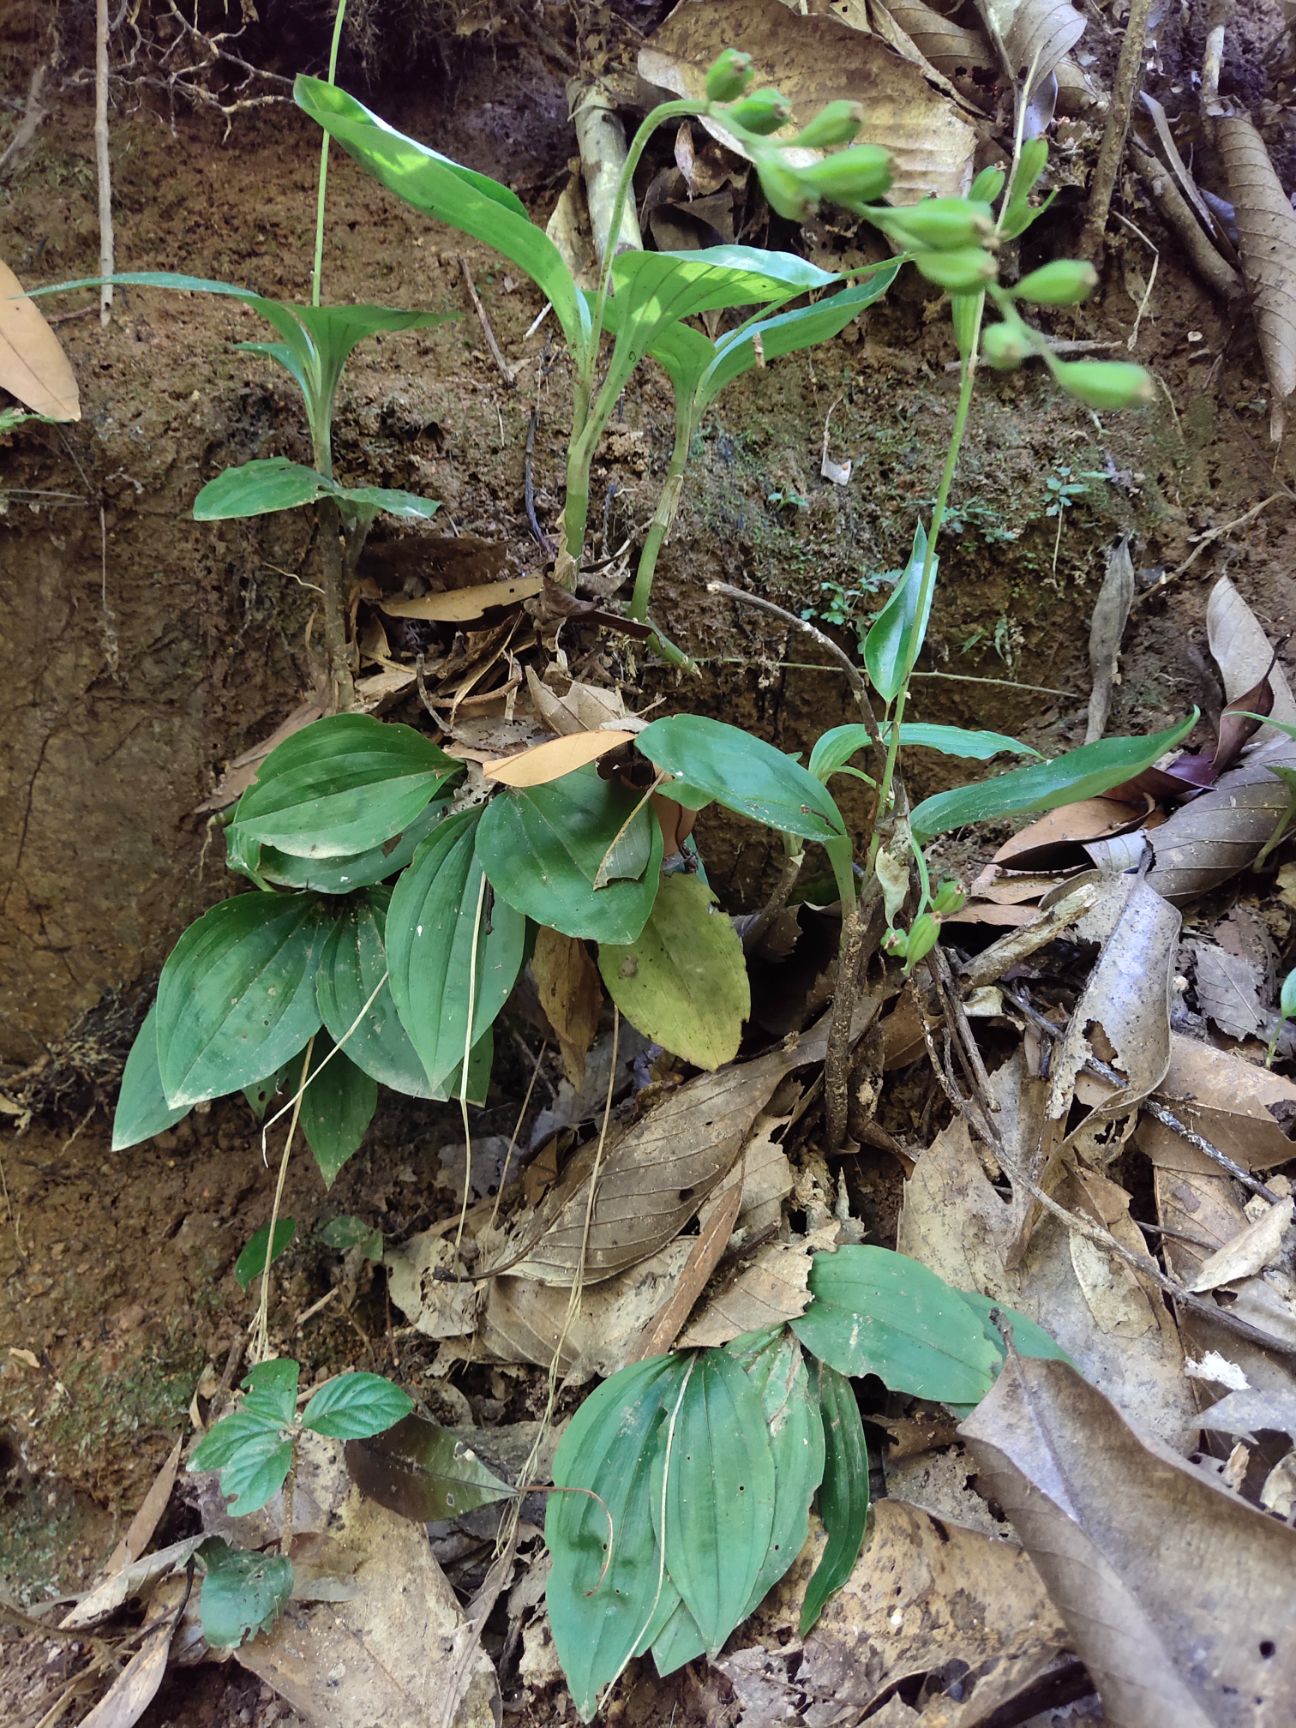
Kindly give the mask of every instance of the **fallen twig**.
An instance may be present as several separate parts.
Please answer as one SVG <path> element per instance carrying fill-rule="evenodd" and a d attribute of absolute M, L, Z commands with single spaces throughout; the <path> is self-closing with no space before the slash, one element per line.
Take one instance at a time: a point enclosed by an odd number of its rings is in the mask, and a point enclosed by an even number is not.
<path fill-rule="evenodd" d="M 1226 302 L 1236 299 L 1242 292 L 1241 277 L 1221 255 L 1204 232 L 1190 205 L 1156 156 L 1136 139 L 1129 140 L 1132 159 L 1152 201 L 1183 247 L 1193 268 L 1211 290 Z"/>
<path fill-rule="evenodd" d="M 506 387 L 511 389 L 516 387 L 517 379 L 516 373 L 506 360 L 498 344 L 487 314 L 479 295 L 467 260 L 461 256 L 460 267 L 464 282 L 484 335 L 492 358 Z"/>
<path fill-rule="evenodd" d="M 1101 268 L 1106 228 L 1112 197 L 1125 148 L 1132 109 L 1143 68 L 1144 50 L 1151 0 L 1132 0 L 1125 26 L 1110 104 L 1090 189 L 1089 206 L 1080 240 L 1080 255 Z"/>
<path fill-rule="evenodd" d="M 36 67 L 32 74 L 22 115 L 9 141 L 0 155 L 0 178 L 4 177 L 10 165 L 33 138 L 47 110 L 42 107 L 40 101 L 45 78 L 49 70 L 49 65 L 44 63 Z"/>
<path fill-rule="evenodd" d="M 98 210 L 100 233 L 99 273 L 101 277 L 110 277 L 114 271 L 114 240 L 111 201 L 111 178 L 109 152 L 108 98 L 109 55 L 108 50 L 109 29 L 107 0 L 96 0 L 95 118 L 93 127 L 98 185 Z M 100 286 L 100 321 L 103 326 L 109 322 L 114 289 L 109 281 Z"/>
<path fill-rule="evenodd" d="M 1285 491 L 1270 495 L 1238 517 L 1205 532 L 1199 539 L 1190 554 L 1175 568 L 1161 577 L 1133 601 L 1130 608 L 1131 615 L 1153 596 L 1161 592 L 1190 568 L 1206 548 L 1217 540 L 1250 522 L 1282 497 L 1291 495 Z"/>

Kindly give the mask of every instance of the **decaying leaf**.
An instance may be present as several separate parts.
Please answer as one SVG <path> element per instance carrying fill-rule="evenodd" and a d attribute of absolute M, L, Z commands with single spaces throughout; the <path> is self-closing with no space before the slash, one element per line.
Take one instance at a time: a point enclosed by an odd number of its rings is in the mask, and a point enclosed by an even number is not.
<path fill-rule="evenodd" d="M 1203 1292 L 1250 1277 L 1274 1263 L 1282 1252 L 1284 1236 L 1291 1226 L 1295 1202 L 1289 1194 L 1263 1211 L 1202 1263 L 1189 1287 L 1195 1292 Z"/>
<path fill-rule="evenodd" d="M 1249 118 L 1237 115 L 1218 118 L 1215 127 L 1215 140 L 1235 214 L 1243 273 L 1254 300 L 1259 343 L 1274 397 L 1271 409 L 1271 435 L 1276 442 L 1282 436 L 1286 402 L 1296 387 L 1296 217 L 1261 136 Z"/>
<path fill-rule="evenodd" d="M 704 1307 L 679 1338 L 682 1348 L 718 1347 L 747 1332 L 782 1323 L 805 1311 L 810 1299 L 808 1281 L 814 1253 L 836 1247 L 841 1228 L 833 1223 L 795 1241 L 767 1243 L 709 1298 Z"/>
<path fill-rule="evenodd" d="M 0 259 L 0 387 L 33 412 L 61 422 L 78 421 L 81 415 L 76 377 L 56 335 L 8 265 Z"/>
<path fill-rule="evenodd" d="M 473 1333 L 484 1299 L 481 1287 L 471 1283 L 453 1282 L 438 1277 L 437 1273 L 454 1274 L 459 1270 L 451 1244 L 443 1232 L 428 1231 L 414 1235 L 386 1252 L 386 1264 L 390 1299 L 425 1336 L 440 1339 L 463 1337 Z"/>
<path fill-rule="evenodd" d="M 1259 1174 L 1296 1157 L 1296 1144 L 1288 1133 L 1296 1121 L 1296 1083 L 1240 1056 L 1172 1032 L 1169 1068 L 1156 1093 L 1188 1127 L 1197 1131 L 1238 1163 Z M 1214 1171 L 1218 1168 L 1165 1125 L 1146 1118 L 1137 1129 L 1138 1144 L 1157 1166 L 1187 1170 Z"/>
<path fill-rule="evenodd" d="M 981 1488 L 1003 1508 L 1038 1568 L 1113 1721 L 1132 1728 L 1240 1728 L 1288 1721 L 1296 1711 L 1296 1640 L 1291 1636 L 1290 1585 L 1296 1563 L 1296 1532 L 1260 1513 L 1152 1440 L 1137 1434 L 1099 1391 L 1063 1362 L 1021 1359 L 1013 1354 L 988 1397 L 960 1427 L 978 1462 Z"/>
<path fill-rule="evenodd" d="M 582 1083 L 587 1055 L 596 1031 L 604 997 L 597 970 L 585 943 L 542 925 L 537 932 L 531 964 L 542 1008 L 558 1042 L 563 1069 L 570 1083 L 578 1088 Z"/>
<path fill-rule="evenodd" d="M 1125 535 L 1108 553 L 1106 573 L 1094 605 L 1090 626 L 1089 657 L 1092 686 L 1084 743 L 1091 743 L 1102 737 L 1106 727 L 1123 634 L 1134 595 L 1134 573 L 1129 550 L 1129 538 Z"/>
<path fill-rule="evenodd" d="M 860 103 L 865 118 L 856 142 L 883 144 L 892 154 L 893 166 L 892 202 L 909 204 L 929 194 L 962 196 L 970 181 L 976 133 L 954 102 L 934 89 L 918 66 L 901 57 L 878 36 L 854 29 L 828 12 L 800 16 L 777 0 L 682 0 L 639 53 L 639 72 L 649 82 L 680 96 L 701 97 L 708 68 L 723 48 L 740 42 L 758 67 L 786 94 L 802 124 L 829 100 L 846 99 Z M 701 122 L 728 147 L 738 149 L 737 141 L 714 121 Z M 816 159 L 817 151 L 798 151 L 788 159 L 803 166 Z"/>
<path fill-rule="evenodd" d="M 526 669 L 527 690 L 537 713 L 546 726 L 556 734 L 563 736 L 584 731 L 596 731 L 605 726 L 626 723 L 628 716 L 619 692 L 568 679 L 561 693 L 542 680 L 531 666 Z"/>
<path fill-rule="evenodd" d="M 887 18 L 905 35 L 925 61 L 950 80 L 966 97 L 984 104 L 999 69 L 998 62 L 981 35 L 960 25 L 920 0 L 893 0 L 884 7 L 877 3 L 871 8 L 882 32 L 886 33 L 883 18 Z"/>
<path fill-rule="evenodd" d="M 1023 92 L 1025 100 L 1052 76 L 1085 31 L 1085 18 L 1066 0 L 977 0 L 978 8 L 991 39 L 998 48 L 1006 71 L 1015 84 L 1024 85 L 1029 74 L 1031 87 Z"/>
<path fill-rule="evenodd" d="M 405 1517 L 422 1523 L 450 1520 L 513 1495 L 515 1490 L 485 1465 L 470 1445 L 441 1425 L 412 1413 L 390 1429 L 368 1439 L 348 1442 L 345 1451 L 347 1466 L 364 1496 Z"/>
<path fill-rule="evenodd" d="M 166 1672 L 169 1654 L 181 1610 L 189 1593 L 188 1581 L 181 1577 L 163 1581 L 150 1601 L 138 1647 L 98 1704 L 82 1719 L 81 1728 L 134 1728 L 156 1696 Z"/>
<path fill-rule="evenodd" d="M 1264 1389 L 1246 1387 L 1231 1391 L 1202 1414 L 1201 1421 L 1204 1428 L 1249 1439 L 1264 1431 L 1286 1434 L 1290 1438 L 1296 1438 L 1296 1388 Z"/>
<path fill-rule="evenodd" d="M 463 622 L 479 618 L 492 608 L 512 604 L 539 594 L 543 586 L 542 578 L 510 578 L 448 590 L 411 599 L 381 597 L 376 603 L 389 616 L 437 622 Z"/>
<path fill-rule="evenodd" d="M 1207 602 L 1206 617 L 1210 653 L 1219 669 L 1227 704 L 1237 704 L 1240 698 L 1267 677 L 1274 696 L 1269 718 L 1281 722 L 1296 723 L 1296 699 L 1263 626 L 1232 581 L 1222 576 L 1213 586 Z M 1275 741 L 1280 735 L 1273 726 L 1261 728 L 1253 748 Z"/>

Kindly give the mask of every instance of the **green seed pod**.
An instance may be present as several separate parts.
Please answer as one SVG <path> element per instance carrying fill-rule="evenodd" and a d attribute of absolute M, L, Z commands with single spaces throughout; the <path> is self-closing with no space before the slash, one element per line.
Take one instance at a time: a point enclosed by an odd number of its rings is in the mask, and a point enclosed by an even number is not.
<path fill-rule="evenodd" d="M 1029 342 L 1016 326 L 1005 323 L 999 323 L 986 327 L 982 336 L 982 353 L 988 365 L 999 370 L 1014 370 L 1034 352 Z"/>
<path fill-rule="evenodd" d="M 957 250 L 918 252 L 913 260 L 920 273 L 928 280 L 952 294 L 980 293 L 998 274 L 994 258 L 979 247 L 968 247 Z"/>
<path fill-rule="evenodd" d="M 774 88 L 762 88 L 739 100 L 720 119 L 731 118 L 740 127 L 751 133 L 762 136 L 773 133 L 786 124 L 791 117 L 791 108 L 786 98 Z"/>
<path fill-rule="evenodd" d="M 976 176 L 969 191 L 969 199 L 974 202 L 983 202 L 991 206 L 997 201 L 1006 183 L 1006 176 L 1003 170 L 995 167 L 987 167 Z"/>
<path fill-rule="evenodd" d="M 923 912 L 916 917 L 909 931 L 905 947 L 905 971 L 907 975 L 937 945 L 940 933 L 940 919 L 931 912 Z"/>
<path fill-rule="evenodd" d="M 939 916 L 944 917 L 952 915 L 962 909 L 966 902 L 966 896 L 957 882 L 947 878 L 939 884 L 932 901 L 932 909 Z"/>
<path fill-rule="evenodd" d="M 821 149 L 851 143 L 863 122 L 863 111 L 859 104 L 845 100 L 835 100 L 825 105 L 814 118 L 789 141 L 792 146 Z"/>
<path fill-rule="evenodd" d="M 1021 280 L 1013 291 L 1015 297 L 1035 304 L 1068 306 L 1082 303 L 1098 283 L 1098 275 L 1093 265 L 1083 260 L 1057 259 L 1031 272 Z"/>
<path fill-rule="evenodd" d="M 988 203 L 954 198 L 932 198 L 912 206 L 887 211 L 882 225 L 890 236 L 910 248 L 953 250 L 978 244 L 994 233 L 993 213 Z"/>
<path fill-rule="evenodd" d="M 761 187 L 768 203 L 777 214 L 793 221 L 801 222 L 805 220 L 816 203 L 816 196 L 803 184 L 801 172 L 787 166 L 776 149 L 765 149 L 755 154 L 754 158 Z"/>
<path fill-rule="evenodd" d="M 889 927 L 884 933 L 881 942 L 881 947 L 885 952 L 894 957 L 899 957 L 905 954 L 907 943 L 906 933 L 894 927 Z"/>
<path fill-rule="evenodd" d="M 870 203 L 888 189 L 891 179 L 891 164 L 888 151 L 877 145 L 857 145 L 838 151 L 799 171 L 804 184 L 816 194 L 853 207 Z"/>
<path fill-rule="evenodd" d="M 751 82 L 754 74 L 750 55 L 731 49 L 725 49 L 717 58 L 707 73 L 705 91 L 708 100 L 714 102 L 729 102 L 741 97 Z"/>
<path fill-rule="evenodd" d="M 1146 405 L 1154 399 L 1155 388 L 1151 375 L 1138 364 L 1119 361 L 1086 361 L 1066 362 L 1054 359 L 1051 366 L 1057 380 L 1070 395 L 1094 409 L 1117 409 Z"/>

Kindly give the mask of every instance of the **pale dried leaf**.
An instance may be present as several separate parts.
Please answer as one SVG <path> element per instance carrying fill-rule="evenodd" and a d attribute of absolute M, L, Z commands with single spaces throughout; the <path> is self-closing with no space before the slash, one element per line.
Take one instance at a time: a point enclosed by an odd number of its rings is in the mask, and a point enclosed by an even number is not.
<path fill-rule="evenodd" d="M 476 619 L 492 608 L 514 603 L 538 595 L 544 586 L 541 578 L 522 577 L 505 579 L 454 589 L 410 599 L 381 597 L 375 603 L 389 616 L 437 622 L 462 622 Z"/>
<path fill-rule="evenodd" d="M 977 6 L 991 39 L 999 49 L 1007 72 L 1016 84 L 1024 84 L 1028 74 L 1032 74 L 1030 88 L 1022 92 L 1026 99 L 1050 78 L 1084 33 L 1086 19 L 1066 0 L 977 0 Z"/>
<path fill-rule="evenodd" d="M 59 1623 L 63 1629 L 89 1628 L 105 1620 L 128 1600 L 145 1595 L 156 1580 L 184 1567 L 206 1535 L 201 1534 L 184 1538 L 161 1549 L 129 1562 L 104 1577 L 74 1605 Z"/>
<path fill-rule="evenodd" d="M 717 1347 L 745 1333 L 781 1323 L 805 1311 L 810 1299 L 808 1280 L 815 1253 L 836 1247 L 841 1227 L 834 1222 L 794 1242 L 765 1244 L 729 1281 L 714 1293 L 680 1338 L 682 1348 Z"/>
<path fill-rule="evenodd" d="M 743 1185 L 741 1165 L 736 1165 L 706 1201 L 707 1216 L 699 1218 L 699 1233 L 692 1239 L 689 1257 L 672 1292 L 652 1318 L 632 1347 L 629 1360 L 638 1361 L 671 1349 L 697 1301 L 728 1247 L 741 1208 Z"/>
<path fill-rule="evenodd" d="M 1135 1432 L 1106 1398 L 1064 1363 L 1011 1357 L 989 1395 L 960 1427 L 978 1462 L 982 1489 L 1004 1509 L 1036 1565 L 1103 1700 L 1109 1720 L 1130 1728 L 1246 1728 L 1289 1721 L 1296 1712 L 1296 1640 L 1291 1637 L 1290 1586 L 1296 1559 L 1296 1533 L 1248 1506 L 1154 1441 Z"/>
<path fill-rule="evenodd" d="M 1231 1391 L 1202 1414 L 1201 1421 L 1204 1428 L 1248 1439 L 1262 1432 L 1277 1432 L 1296 1439 L 1296 1386 L 1275 1389 L 1249 1388 Z"/>
<path fill-rule="evenodd" d="M 579 1087 L 583 1079 L 586 1059 L 596 1031 L 603 1001 L 603 990 L 596 967 L 584 943 L 544 926 L 538 930 L 531 965 L 542 1009 L 556 1036 L 565 1073 L 571 1085 Z"/>
<path fill-rule="evenodd" d="M 1257 330 L 1262 356 L 1275 399 L 1271 411 L 1271 434 L 1276 441 L 1281 435 L 1286 401 L 1296 387 L 1296 216 L 1260 135 L 1250 119 L 1239 115 L 1217 119 L 1214 139 L 1235 213 L 1243 273 L 1254 301 Z"/>
<path fill-rule="evenodd" d="M 1210 652 L 1220 671 L 1226 702 L 1233 703 L 1268 676 L 1274 699 L 1270 719 L 1296 724 L 1296 701 L 1286 674 L 1276 659 L 1273 644 L 1254 613 L 1230 578 L 1222 577 L 1214 584 L 1207 602 L 1206 619 Z M 1255 751 L 1281 736 L 1273 726 L 1261 726 L 1250 746 Z"/>
<path fill-rule="evenodd" d="M 8 265 L 0 259 L 0 388 L 11 394 L 30 411 L 60 422 L 77 421 L 82 417 L 75 375 L 56 335 Z"/>
<path fill-rule="evenodd" d="M 1171 1033 L 1169 1067 L 1155 1094 L 1181 1121 L 1246 1168 L 1258 1173 L 1273 1169 L 1296 1156 L 1296 1145 L 1281 1124 L 1296 1121 L 1296 1083 L 1233 1052 L 1220 1050 L 1178 1033 Z M 1137 1131 L 1137 1144 L 1158 1167 L 1217 1174 L 1219 1169 L 1173 1130 L 1150 1118 L 1143 1118 Z"/>
<path fill-rule="evenodd" d="M 80 1728 L 134 1728 L 156 1696 L 164 1677 L 179 1612 L 189 1592 L 187 1579 L 178 1578 L 162 1584 L 150 1603 L 139 1646 L 113 1682 L 108 1692 L 81 1722 Z"/>
<path fill-rule="evenodd" d="M 483 774 L 494 783 L 517 788 L 526 788 L 547 784 L 608 754 L 633 740 L 635 732 L 612 730 L 600 730 L 577 733 L 552 739 L 516 754 L 483 763 Z"/>
<path fill-rule="evenodd" d="M 956 85 L 968 97 L 984 105 L 989 84 L 998 70 L 998 64 L 981 35 L 954 22 L 920 0 L 893 0 L 884 7 L 874 0 L 873 10 L 881 33 L 886 34 L 883 17 L 888 17 L 908 39 L 927 62 Z"/>
<path fill-rule="evenodd" d="M 311 698 L 298 705 L 269 736 L 230 761 L 211 796 L 195 808 L 194 814 L 205 814 L 222 809 L 236 801 L 255 779 L 264 760 L 276 746 L 295 733 L 323 716 L 324 710 L 318 700 Z"/>
<path fill-rule="evenodd" d="M 1198 1009 L 1227 1036 L 1243 1040 L 1266 1030 L 1270 1014 L 1262 999 L 1268 992 L 1264 964 L 1248 956 L 1229 952 L 1212 942 L 1192 941 L 1183 945 L 1193 958 L 1193 972 Z"/>
<path fill-rule="evenodd" d="M 1091 743 L 1101 738 L 1106 728 L 1123 635 L 1134 595 L 1134 573 L 1129 550 L 1129 538 L 1125 535 L 1108 553 L 1106 573 L 1093 608 L 1089 641 L 1089 663 L 1093 682 L 1084 743 Z"/>
<path fill-rule="evenodd" d="M 559 693 L 541 679 L 529 665 L 526 669 L 527 687 L 537 714 L 551 731 L 561 736 L 584 731 L 595 731 L 610 724 L 624 725 L 629 717 L 619 692 L 570 680 L 565 690 Z"/>
<path fill-rule="evenodd" d="M 1296 1512 L 1296 1450 L 1293 1450 L 1277 1463 L 1269 1473 L 1261 1487 L 1259 1497 L 1261 1506 L 1288 1524 Z"/>
<path fill-rule="evenodd" d="M 485 1298 L 478 1284 L 447 1281 L 436 1276 L 438 1272 L 457 1274 L 460 1268 L 451 1245 L 444 1234 L 432 1231 L 416 1234 L 386 1253 L 384 1262 L 391 1301 L 423 1335 L 437 1340 L 472 1335 Z"/>

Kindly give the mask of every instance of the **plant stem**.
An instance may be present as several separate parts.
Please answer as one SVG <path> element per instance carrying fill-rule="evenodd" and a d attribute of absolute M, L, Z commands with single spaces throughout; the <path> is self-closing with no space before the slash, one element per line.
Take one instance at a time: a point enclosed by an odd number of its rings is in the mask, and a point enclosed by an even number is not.
<path fill-rule="evenodd" d="M 646 620 L 657 559 L 678 510 L 694 427 L 692 414 L 677 414 L 674 445 L 656 508 L 638 562 L 629 616 L 637 620 Z"/>
<path fill-rule="evenodd" d="M 346 532 L 337 502 L 331 498 L 323 498 L 317 506 L 321 537 L 321 558 L 324 594 L 322 606 L 324 643 L 328 670 L 330 704 L 334 712 L 348 711 L 355 706 L 355 689 L 351 666 L 347 626 L 348 608 L 348 564 Z"/>
<path fill-rule="evenodd" d="M 318 307 L 321 303 L 322 264 L 325 222 L 325 210 L 330 134 L 325 129 L 322 140 L 317 195 L 315 243 L 312 277 L 312 305 Z M 334 84 L 341 36 L 346 10 L 347 0 L 338 0 L 331 43 L 327 82 L 330 86 Z"/>

